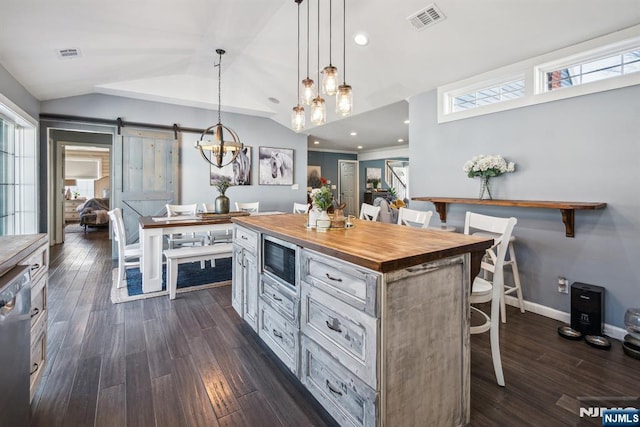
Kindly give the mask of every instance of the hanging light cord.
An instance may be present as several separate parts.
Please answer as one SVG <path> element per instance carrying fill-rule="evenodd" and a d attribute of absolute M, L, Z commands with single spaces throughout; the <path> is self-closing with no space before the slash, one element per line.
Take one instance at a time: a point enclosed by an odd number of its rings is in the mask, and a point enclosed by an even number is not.
<path fill-rule="evenodd" d="M 343 84 L 346 85 L 346 0 L 343 0 Z"/>
<path fill-rule="evenodd" d="M 330 20 L 329 18 L 330 26 L 330 39 L 329 43 L 330 59 L 330 64 L 328 65 L 332 66 L 332 1 L 330 0 Z"/>
<path fill-rule="evenodd" d="M 298 7 L 297 33 L 297 81 L 300 81 L 300 72 L 299 68 L 300 52 L 300 4 L 303 0 L 296 0 Z M 297 105 L 299 105 L 300 93 L 300 88 L 298 83 L 297 86 L 297 96 L 298 102 L 297 100 Z"/>
<path fill-rule="evenodd" d="M 218 67 L 218 124 L 221 124 L 221 61 L 222 53 L 223 52 L 219 51 L 219 61 L 217 65 L 214 66 Z"/>
<path fill-rule="evenodd" d="M 310 5 L 310 1 L 308 1 L 307 8 L 307 59 L 307 80 L 309 77 L 309 56 L 310 36 L 310 27 L 309 20 L 310 12 L 309 14 Z"/>
<path fill-rule="evenodd" d="M 318 39 L 317 60 L 317 75 L 318 83 L 317 88 L 318 98 L 320 95 L 320 42 L 320 0 L 318 0 L 318 12 L 317 16 L 318 26 Z"/>

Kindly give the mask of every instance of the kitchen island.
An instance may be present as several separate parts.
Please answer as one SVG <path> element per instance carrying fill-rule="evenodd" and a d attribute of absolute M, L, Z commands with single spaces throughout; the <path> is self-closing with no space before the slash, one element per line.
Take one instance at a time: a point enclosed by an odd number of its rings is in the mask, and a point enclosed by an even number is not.
<path fill-rule="evenodd" d="M 235 309 L 257 333 L 260 338 L 330 414 L 343 426 L 365 426 L 466 425 L 469 420 L 469 290 L 470 277 L 478 273 L 479 261 L 494 240 L 446 232 L 356 220 L 353 228 L 321 232 L 305 228 L 306 216 L 289 214 L 234 218 L 234 260 L 232 302 Z M 295 274 L 288 279 L 270 266 L 285 257 L 295 261 Z M 282 244 L 265 259 L 265 240 Z"/>

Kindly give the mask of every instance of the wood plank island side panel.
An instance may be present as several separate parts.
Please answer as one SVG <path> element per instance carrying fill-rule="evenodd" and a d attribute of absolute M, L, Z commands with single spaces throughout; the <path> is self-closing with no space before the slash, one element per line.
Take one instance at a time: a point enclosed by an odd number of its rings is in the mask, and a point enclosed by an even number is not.
<path fill-rule="evenodd" d="M 0 236 L 0 277 L 33 252 L 42 245 L 48 242 L 48 235 L 43 233 L 42 234 L 20 235 Z"/>
<path fill-rule="evenodd" d="M 307 217 L 303 215 L 287 214 L 232 218 L 232 222 L 296 244 L 303 247 L 379 272 L 387 272 L 470 252 L 483 252 L 492 245 L 492 240 L 481 237 L 424 229 L 420 229 L 393 224 L 355 220 L 353 228 L 320 232 L 305 227 Z"/>

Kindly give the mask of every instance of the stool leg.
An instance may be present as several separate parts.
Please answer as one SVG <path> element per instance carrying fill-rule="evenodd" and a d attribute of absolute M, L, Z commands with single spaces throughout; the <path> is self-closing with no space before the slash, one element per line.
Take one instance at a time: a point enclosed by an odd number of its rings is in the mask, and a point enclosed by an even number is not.
<path fill-rule="evenodd" d="M 517 262 L 515 255 L 515 252 L 513 244 L 510 244 L 509 247 L 510 264 L 511 266 L 517 295 L 519 302 L 521 314 L 525 312 L 523 297 L 521 284 Z"/>
<path fill-rule="evenodd" d="M 171 258 L 167 264 L 167 278 L 169 290 L 169 294 L 170 300 L 174 300 L 176 296 L 177 280 L 177 271 L 178 269 L 177 260 L 172 259 Z"/>

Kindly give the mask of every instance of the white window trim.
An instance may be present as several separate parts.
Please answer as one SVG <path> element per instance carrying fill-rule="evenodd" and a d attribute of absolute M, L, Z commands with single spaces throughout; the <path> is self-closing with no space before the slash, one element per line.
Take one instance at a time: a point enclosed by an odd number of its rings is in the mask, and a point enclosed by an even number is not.
<path fill-rule="evenodd" d="M 594 39 L 478 75 L 474 77 L 439 87 L 437 91 L 437 123 L 443 123 L 553 101 L 640 84 L 640 72 L 564 88 L 553 91 L 545 91 L 545 72 L 553 69 L 598 57 L 609 52 L 613 53 L 640 45 L 640 24 L 632 27 Z M 456 112 L 452 111 L 452 99 L 456 96 L 497 83 L 511 81 L 517 75 L 524 76 L 525 84 L 525 93 L 523 97 Z"/>

